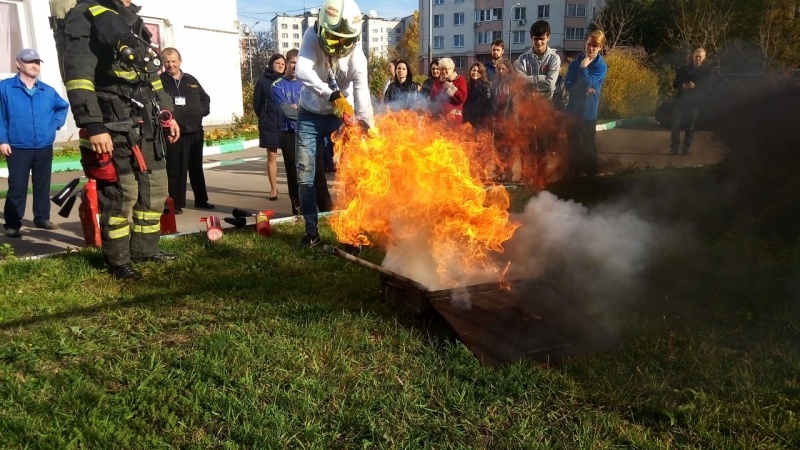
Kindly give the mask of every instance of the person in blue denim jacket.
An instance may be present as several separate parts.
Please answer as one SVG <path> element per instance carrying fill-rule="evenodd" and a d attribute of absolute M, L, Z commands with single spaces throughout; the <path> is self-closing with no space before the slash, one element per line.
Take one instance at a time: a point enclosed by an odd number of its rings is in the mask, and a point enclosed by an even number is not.
<path fill-rule="evenodd" d="M 23 49 L 16 54 L 17 76 L 0 81 L 0 154 L 6 156 L 9 174 L 7 198 L 4 206 L 5 232 L 6 237 L 20 237 L 21 223 L 26 207 L 29 174 L 32 174 L 34 226 L 50 230 L 58 227 L 50 221 L 50 205 L 49 198 L 54 144 L 56 133 L 65 123 L 69 105 L 52 87 L 38 80 L 41 62 L 39 55 L 34 49 Z"/>

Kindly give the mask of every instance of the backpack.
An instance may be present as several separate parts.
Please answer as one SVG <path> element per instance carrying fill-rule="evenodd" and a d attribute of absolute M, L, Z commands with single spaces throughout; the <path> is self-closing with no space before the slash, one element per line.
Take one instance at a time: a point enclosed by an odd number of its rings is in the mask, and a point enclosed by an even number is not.
<path fill-rule="evenodd" d="M 49 21 L 50 27 L 53 31 L 53 35 L 56 46 L 58 61 L 58 65 L 61 76 L 63 82 L 66 82 L 64 68 L 64 56 L 66 44 L 65 19 L 68 12 L 76 6 L 79 0 L 50 0 L 49 2 L 50 8 L 50 14 Z M 91 1 L 89 0 L 80 0 L 81 1 Z"/>
<path fill-rule="evenodd" d="M 161 66 L 160 56 L 148 45 L 150 36 L 145 27 L 141 32 L 147 41 L 135 35 L 117 14 L 103 14 L 94 18 L 96 27 L 103 29 L 103 33 L 98 36 L 108 41 L 104 43 L 115 48 L 117 60 L 124 66 L 124 70 L 136 69 L 138 71 L 157 72 Z M 50 0 L 50 13 L 49 22 L 52 30 L 57 52 L 59 68 L 62 79 L 66 83 L 64 60 L 66 45 L 68 37 L 66 30 L 66 16 L 79 4 L 87 4 L 91 7 L 102 4 L 97 0 Z"/>

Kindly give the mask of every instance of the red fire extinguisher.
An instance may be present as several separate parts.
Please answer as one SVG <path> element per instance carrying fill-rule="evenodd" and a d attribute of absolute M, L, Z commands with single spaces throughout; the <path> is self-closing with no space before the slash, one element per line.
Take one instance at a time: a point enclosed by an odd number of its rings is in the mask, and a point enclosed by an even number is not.
<path fill-rule="evenodd" d="M 219 218 L 215 216 L 210 216 L 206 217 L 202 217 L 199 222 L 205 222 L 207 230 L 206 231 L 207 236 L 210 241 L 216 241 L 222 238 L 223 233 L 220 222 Z"/>
<path fill-rule="evenodd" d="M 99 222 L 99 210 L 97 190 L 95 180 L 90 178 L 86 183 L 83 189 L 81 205 L 79 207 L 79 215 L 83 231 L 85 243 L 87 247 L 101 247 L 101 236 Z"/>
<path fill-rule="evenodd" d="M 177 228 L 174 204 L 172 197 L 167 197 L 164 208 L 163 213 L 160 220 L 160 231 L 161 235 L 173 234 L 177 233 Z"/>
<path fill-rule="evenodd" d="M 271 237 L 272 232 L 270 218 L 275 214 L 270 210 L 258 212 L 256 216 L 256 232 L 261 236 Z"/>

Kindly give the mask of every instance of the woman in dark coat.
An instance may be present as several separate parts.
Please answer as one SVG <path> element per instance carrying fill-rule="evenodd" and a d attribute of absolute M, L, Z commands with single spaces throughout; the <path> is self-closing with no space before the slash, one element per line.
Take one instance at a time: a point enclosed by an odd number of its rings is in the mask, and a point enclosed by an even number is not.
<path fill-rule="evenodd" d="M 272 94 L 272 84 L 284 74 L 286 64 L 285 57 L 281 54 L 274 54 L 270 59 L 264 74 L 259 78 L 254 89 L 253 100 L 253 108 L 259 119 L 258 125 L 259 129 L 259 146 L 266 149 L 268 153 L 267 172 L 270 185 L 269 200 L 275 201 L 278 197 L 277 178 L 277 152 L 279 145 L 280 126 L 279 121 L 279 107 Z M 283 151 L 294 151 L 294 149 L 283 149 Z"/>
<path fill-rule="evenodd" d="M 420 84 L 412 80 L 413 76 L 407 62 L 403 60 L 398 60 L 395 65 L 395 74 L 392 81 L 387 88 L 384 100 L 391 110 L 396 111 L 407 109 L 415 109 L 418 105 Z"/>
<path fill-rule="evenodd" d="M 440 71 L 438 61 L 438 59 L 434 59 L 429 66 L 429 71 L 428 78 L 423 81 L 420 91 L 420 97 L 425 100 L 429 99 L 431 91 L 435 82 L 439 79 L 440 75 Z M 428 107 L 431 108 L 431 105 L 429 101 Z M 436 111 L 434 114 L 438 114 Z"/>
<path fill-rule="evenodd" d="M 480 62 L 475 62 L 470 69 L 470 76 L 467 85 L 467 99 L 464 105 L 463 114 L 465 123 L 470 123 L 476 131 L 487 127 L 491 113 L 492 106 L 491 102 L 490 87 L 485 66 Z"/>

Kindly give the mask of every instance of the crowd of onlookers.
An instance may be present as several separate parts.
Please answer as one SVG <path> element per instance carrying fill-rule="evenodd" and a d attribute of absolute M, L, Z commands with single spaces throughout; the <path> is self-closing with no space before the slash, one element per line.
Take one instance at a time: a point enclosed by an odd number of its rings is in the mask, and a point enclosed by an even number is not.
<path fill-rule="evenodd" d="M 533 46 L 513 62 L 505 58 L 505 43 L 500 39 L 491 44 L 491 62 L 473 62 L 466 76 L 459 75 L 452 58 L 441 58 L 430 62 L 427 78 L 421 83 L 415 81 L 411 62 L 401 59 L 391 60 L 388 65 L 389 77 L 376 99 L 378 109 L 397 111 L 412 110 L 427 113 L 455 127 L 467 123 L 477 132 L 493 132 L 496 151 L 504 153 L 503 142 L 509 137 L 502 124 L 510 117 L 518 117 L 520 108 L 532 108 L 519 93 L 532 94 L 550 102 L 553 109 L 567 112 L 574 120 L 563 121 L 570 128 L 569 163 L 572 174 L 580 172 L 593 176 L 596 172 L 596 151 L 594 145 L 594 130 L 597 118 L 597 109 L 606 69 L 601 53 L 605 43 L 605 37 L 601 31 L 592 31 L 587 38 L 584 53 L 574 60 L 565 76 L 560 76 L 561 58 L 548 44 L 551 34 L 549 22 L 541 20 L 532 25 L 530 32 Z M 287 62 L 283 55 L 275 54 L 270 60 L 267 68 L 255 86 L 253 107 L 259 114 L 260 146 L 269 151 L 268 173 L 270 181 L 270 199 L 277 198 L 277 190 L 274 157 L 280 145 L 280 107 L 274 96 L 274 85 L 285 73 Z M 333 147 L 328 138 L 325 148 L 321 149 L 323 169 L 328 172 L 337 170 L 333 161 Z M 509 174 L 502 171 L 495 174 L 498 179 L 505 179 Z M 513 126 L 523 129 L 533 124 L 517 123 Z M 540 147 L 544 145 L 542 139 L 538 139 Z"/>
<path fill-rule="evenodd" d="M 509 158 L 508 142 L 520 134 L 532 135 L 539 126 L 530 111 L 547 103 L 547 114 L 555 115 L 566 139 L 568 176 L 594 176 L 597 171 L 597 154 L 594 140 L 601 90 L 608 70 L 602 56 L 606 37 L 599 29 L 588 33 L 582 53 L 570 62 L 565 75 L 561 75 L 561 57 L 548 44 L 551 32 L 548 22 L 539 20 L 530 27 L 532 46 L 514 61 L 505 58 L 505 43 L 500 39 L 491 43 L 491 59 L 488 63 L 474 62 L 464 77 L 457 72 L 453 59 L 445 57 L 430 62 L 427 76 L 422 83 L 416 82 L 409 61 L 399 59 L 388 62 L 389 77 L 376 99 L 378 108 L 391 111 L 410 110 L 428 114 L 454 127 L 469 124 L 476 133 L 492 134 L 497 159 Z M 293 150 L 298 98 L 302 84 L 295 76 L 297 49 L 284 54 L 273 55 L 254 89 L 253 107 L 259 118 L 260 147 L 267 149 L 267 173 L 269 181 L 269 201 L 278 199 L 277 154 L 278 148 L 291 149 L 283 152 L 292 207 L 295 214 L 300 211 Z M 181 58 L 177 50 L 169 48 L 162 53 L 166 69 L 162 76 L 163 84 L 175 100 L 182 130 L 181 144 L 171 145 L 168 154 L 169 191 L 178 212 L 185 206 L 187 171 L 195 194 L 195 207 L 211 210 L 202 173 L 202 117 L 208 114 L 210 101 L 197 80 L 181 71 Z M 43 228 L 52 228 L 46 196 L 53 139 L 45 143 L 17 143 L 19 152 L 8 158 L 10 171 L 9 192 L 5 210 L 7 236 L 17 236 L 28 180 L 22 173 L 33 171 L 35 224 Z M 679 68 L 675 83 L 676 92 L 671 153 L 678 153 L 681 127 L 687 129 L 682 152 L 689 153 L 699 103 L 693 90 L 708 74 L 704 67 L 705 51 L 697 48 L 691 63 Z M 20 82 L 9 79 L 4 84 L 10 88 L 18 86 L 29 95 L 48 86 L 37 81 L 39 58 L 35 51 L 26 49 L 17 56 Z M 333 142 L 329 136 L 318 150 L 316 184 L 325 185 L 325 172 L 335 171 Z M 555 141 L 541 133 L 527 143 L 535 152 L 546 153 Z M 14 127 L 0 127 L 0 153 L 11 156 L 9 133 Z M 57 102 L 61 116 L 46 127 L 52 136 L 63 123 L 60 117 L 66 114 L 66 101 Z M 330 196 L 325 189 L 317 194 L 320 211 L 332 208 Z M 38 163 L 39 152 L 27 152 L 25 147 L 49 149 Z M 504 181 L 511 175 L 502 170 L 494 174 L 496 179 Z M 538 102 L 525 101 L 535 97 Z"/>
<path fill-rule="evenodd" d="M 394 60 L 389 63 L 391 78 L 386 84 L 381 99 L 387 109 L 394 110 L 411 109 L 424 110 L 454 126 L 468 124 L 477 132 L 490 132 L 494 135 L 495 149 L 502 154 L 504 143 L 508 143 L 508 121 L 514 121 L 513 127 L 535 129 L 538 124 L 518 122 L 525 108 L 541 108 L 543 103 L 526 101 L 532 95 L 548 102 L 550 110 L 565 111 L 563 127 L 567 129 L 569 170 L 574 176 L 583 173 L 590 177 L 596 173 L 597 167 L 594 137 L 599 100 L 607 69 L 601 53 L 605 45 L 605 37 L 602 31 L 593 31 L 588 34 L 583 53 L 572 61 L 564 77 L 560 75 L 561 59 L 557 52 L 548 45 L 551 33 L 548 21 L 539 20 L 530 27 L 530 34 L 533 45 L 513 62 L 504 58 L 505 46 L 501 39 L 491 43 L 491 61 L 485 64 L 479 61 L 472 63 L 466 76 L 458 75 L 452 58 L 441 58 L 430 63 L 428 77 L 421 85 L 413 81 L 409 63 L 403 60 Z M 545 146 L 552 143 L 545 135 L 533 138 L 535 151 L 546 152 Z"/>

